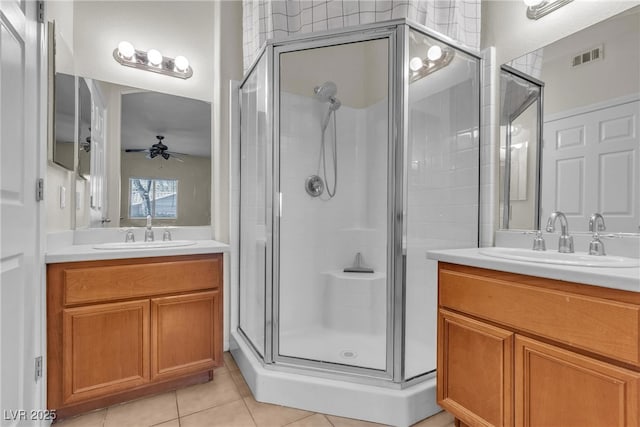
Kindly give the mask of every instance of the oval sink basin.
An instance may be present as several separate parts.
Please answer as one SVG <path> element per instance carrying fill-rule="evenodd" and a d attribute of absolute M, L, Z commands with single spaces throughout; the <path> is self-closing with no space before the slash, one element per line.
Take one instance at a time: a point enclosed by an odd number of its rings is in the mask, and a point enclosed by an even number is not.
<path fill-rule="evenodd" d="M 193 245 L 197 242 L 190 240 L 173 240 L 171 241 L 136 242 L 123 242 L 107 243 L 97 244 L 93 246 L 94 249 L 109 250 L 136 249 L 144 249 L 165 248 L 187 246 Z"/>
<path fill-rule="evenodd" d="M 493 257 L 521 261 L 540 263 L 565 265 L 589 267 L 618 268 L 639 267 L 640 263 L 639 259 L 608 255 L 602 256 L 589 255 L 585 252 L 567 253 L 561 253 L 552 250 L 542 251 L 535 251 L 528 249 L 513 248 L 493 247 L 488 248 L 480 248 L 479 253 Z"/>

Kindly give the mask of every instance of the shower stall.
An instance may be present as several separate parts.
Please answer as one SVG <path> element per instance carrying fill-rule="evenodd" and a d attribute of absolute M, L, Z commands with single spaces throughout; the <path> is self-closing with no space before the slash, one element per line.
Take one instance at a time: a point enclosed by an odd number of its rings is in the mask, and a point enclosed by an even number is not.
<path fill-rule="evenodd" d="M 240 138 L 234 159 L 237 218 L 237 280 L 232 297 L 231 350 L 257 400 L 394 425 L 408 425 L 438 411 L 435 398 L 437 291 L 437 264 L 425 256 L 429 249 L 472 247 L 478 244 L 480 89 L 480 58 L 451 40 L 404 19 L 267 42 L 237 89 L 236 126 Z"/>

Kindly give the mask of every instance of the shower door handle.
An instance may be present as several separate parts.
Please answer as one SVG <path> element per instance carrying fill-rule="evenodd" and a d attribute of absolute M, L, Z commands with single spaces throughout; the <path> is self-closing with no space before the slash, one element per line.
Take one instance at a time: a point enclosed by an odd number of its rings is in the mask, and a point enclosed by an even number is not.
<path fill-rule="evenodd" d="M 278 205 L 277 216 L 280 218 L 282 218 L 283 206 L 282 208 L 283 202 L 283 194 L 280 192 L 278 192 Z"/>

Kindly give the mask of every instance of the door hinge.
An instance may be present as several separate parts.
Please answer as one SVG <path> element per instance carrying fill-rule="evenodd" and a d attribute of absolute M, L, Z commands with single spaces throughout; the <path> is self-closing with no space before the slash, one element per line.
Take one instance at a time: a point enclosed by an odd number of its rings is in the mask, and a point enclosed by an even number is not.
<path fill-rule="evenodd" d="M 45 5 L 44 0 L 38 0 L 37 3 L 37 19 L 38 23 L 44 23 L 45 21 Z"/>
<path fill-rule="evenodd" d="M 36 383 L 41 377 L 42 379 L 43 371 L 43 361 L 42 356 L 39 356 L 35 358 L 35 379 Z"/>
<path fill-rule="evenodd" d="M 43 178 L 39 178 L 36 183 L 36 201 L 40 201 L 44 200 L 44 182 Z"/>

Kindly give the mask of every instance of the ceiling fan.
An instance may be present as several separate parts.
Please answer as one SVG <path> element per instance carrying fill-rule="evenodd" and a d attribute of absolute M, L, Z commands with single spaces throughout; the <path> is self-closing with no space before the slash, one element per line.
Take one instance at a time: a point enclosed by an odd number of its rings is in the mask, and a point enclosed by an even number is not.
<path fill-rule="evenodd" d="M 165 136 L 161 135 L 156 136 L 158 142 L 154 144 L 148 149 L 126 149 L 125 152 L 147 152 L 147 158 L 152 159 L 158 156 L 160 156 L 166 160 L 172 158 L 178 161 L 183 162 L 183 161 L 178 155 L 184 155 L 184 153 L 180 153 L 169 151 L 168 147 L 162 142 Z"/>

